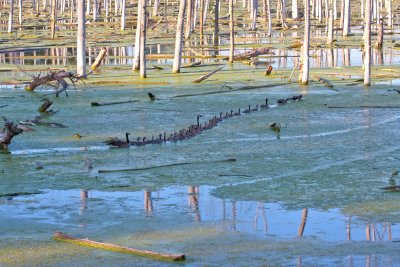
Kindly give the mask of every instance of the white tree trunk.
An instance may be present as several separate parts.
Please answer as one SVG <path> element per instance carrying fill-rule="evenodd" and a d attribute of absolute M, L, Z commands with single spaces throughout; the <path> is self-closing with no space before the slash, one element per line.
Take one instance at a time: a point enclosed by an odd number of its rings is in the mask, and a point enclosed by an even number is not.
<path fill-rule="evenodd" d="M 267 36 L 270 37 L 271 37 L 272 33 L 272 26 L 271 9 L 271 1 L 269 0 L 267 0 L 267 8 L 268 24 L 268 29 Z"/>
<path fill-rule="evenodd" d="M 78 20 L 77 41 L 77 75 L 85 77 L 86 75 L 86 60 L 85 51 L 85 22 L 86 24 L 85 13 L 84 0 L 77 0 L 77 16 Z"/>
<path fill-rule="evenodd" d="M 152 13 L 153 17 L 156 17 L 158 14 L 158 10 L 160 2 L 160 0 L 156 0 L 154 1 L 153 14 Z"/>
<path fill-rule="evenodd" d="M 309 81 L 309 53 L 310 33 L 310 19 L 309 4 L 309 0 L 305 0 L 304 3 L 305 4 L 304 11 L 305 18 L 304 35 L 303 47 L 302 56 L 302 78 L 301 82 L 303 85 L 307 85 Z"/>
<path fill-rule="evenodd" d="M 183 38 L 184 20 L 187 2 L 186 4 L 186 0 L 180 0 L 180 4 L 178 17 L 177 26 L 176 36 L 175 45 L 174 59 L 173 64 L 172 73 L 179 73 L 180 71 L 182 55 L 182 46 Z"/>
<path fill-rule="evenodd" d="M 298 17 L 298 1 L 296 0 L 292 0 L 292 17 L 293 19 L 297 19 Z"/>
<path fill-rule="evenodd" d="M 370 86 L 371 60 L 371 0 L 366 0 L 365 7 L 365 22 L 364 29 L 365 33 L 364 34 L 364 85 L 366 86 Z"/>
<path fill-rule="evenodd" d="M 334 22 L 333 11 L 331 8 L 329 11 L 329 16 L 328 33 L 327 44 L 330 45 L 334 44 L 333 43 L 334 29 Z"/>
<path fill-rule="evenodd" d="M 122 4 L 121 17 L 121 30 L 123 31 L 125 30 L 126 20 L 126 0 L 122 0 Z"/>
<path fill-rule="evenodd" d="M 57 5 L 57 0 L 52 0 L 51 3 L 51 23 L 51 39 L 54 39 L 55 37 L 55 28 L 57 16 L 57 11 L 56 13 Z"/>
<path fill-rule="evenodd" d="M 147 3 L 146 0 L 142 0 L 142 9 L 139 11 L 143 14 L 141 15 L 140 38 L 140 56 L 139 54 L 140 60 L 140 78 L 145 78 L 147 77 L 146 68 L 146 56 L 145 51 L 146 43 L 147 19 L 147 15 L 146 11 L 147 7 Z"/>
<path fill-rule="evenodd" d="M 343 0 L 345 1 L 344 4 L 345 4 L 344 9 L 345 9 L 344 13 L 343 30 L 343 36 L 345 37 L 349 35 L 350 31 L 350 0 Z"/>
<path fill-rule="evenodd" d="M 19 14 L 18 19 L 19 25 L 22 25 L 22 0 L 18 0 L 19 8 Z"/>
<path fill-rule="evenodd" d="M 90 14 L 90 0 L 85 0 L 87 1 L 86 4 L 86 16 L 89 16 Z"/>
<path fill-rule="evenodd" d="M 14 0 L 10 0 L 9 18 L 8 25 L 8 33 L 14 32 L 13 31 L 13 22 L 14 6 Z"/>
<path fill-rule="evenodd" d="M 93 0 L 93 21 L 97 21 L 98 19 L 98 0 Z"/>
<path fill-rule="evenodd" d="M 387 25 L 390 32 L 392 29 L 393 24 L 392 11 L 392 2 L 391 0 L 387 0 L 387 6 L 386 4 L 387 12 Z"/>
<path fill-rule="evenodd" d="M 229 9 L 230 19 L 229 23 L 230 29 L 230 48 L 229 59 L 229 63 L 233 63 L 234 53 L 235 42 L 234 41 L 234 5 L 233 0 L 229 0 Z"/>
<path fill-rule="evenodd" d="M 251 30 L 255 30 L 257 27 L 257 18 L 258 4 L 258 0 L 252 0 L 251 13 L 252 22 L 251 26 Z"/>
<path fill-rule="evenodd" d="M 138 11 L 137 21 L 137 25 L 135 39 L 135 47 L 133 63 L 133 70 L 139 70 L 140 68 L 140 43 L 141 21 L 141 17 L 142 15 L 140 11 L 142 8 L 142 2 L 146 0 L 139 0 L 137 9 Z"/>

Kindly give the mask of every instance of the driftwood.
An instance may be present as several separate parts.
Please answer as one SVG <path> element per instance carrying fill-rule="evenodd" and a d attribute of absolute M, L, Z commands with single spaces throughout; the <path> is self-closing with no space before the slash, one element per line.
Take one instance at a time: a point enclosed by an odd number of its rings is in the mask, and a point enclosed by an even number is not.
<path fill-rule="evenodd" d="M 9 121 L 7 118 L 3 117 L 4 122 L 4 126 L 3 130 L 0 131 L 0 145 L 1 145 L 6 149 L 11 142 L 14 136 L 18 135 L 22 133 L 23 133 L 23 129 L 19 127 L 19 125 L 14 123 L 13 121 Z"/>
<path fill-rule="evenodd" d="M 42 113 L 47 112 L 48 112 L 47 110 L 52 104 L 54 102 L 46 98 L 42 104 L 38 109 L 38 111 Z"/>
<path fill-rule="evenodd" d="M 95 60 L 95 61 L 91 66 L 91 70 L 94 71 L 99 67 L 102 61 L 106 55 L 107 52 L 107 48 L 106 47 L 102 47 L 102 48 L 99 53 Z"/>
<path fill-rule="evenodd" d="M 99 173 L 121 172 L 138 171 L 146 170 L 162 168 L 167 167 L 177 166 L 195 164 L 211 163 L 230 162 L 236 162 L 236 160 L 235 158 L 231 158 L 229 159 L 213 161 L 208 161 L 190 162 L 186 162 L 170 164 L 153 166 L 141 168 L 136 168 L 120 169 L 100 170 L 98 170 L 98 174 Z"/>
<path fill-rule="evenodd" d="M 112 251 L 126 253 L 135 255 L 140 256 L 152 258 L 157 260 L 176 261 L 181 261 L 185 260 L 185 255 L 181 254 L 174 254 L 160 253 L 147 250 L 142 250 L 126 247 L 116 245 L 112 244 L 94 241 L 87 239 L 82 239 L 73 237 L 58 231 L 54 233 L 54 238 L 55 240 L 67 242 L 80 245 L 86 246 L 103 249 Z"/>
<path fill-rule="evenodd" d="M 233 57 L 233 60 L 242 60 L 249 59 L 253 57 L 256 57 L 260 55 L 267 54 L 272 54 L 269 48 L 260 48 L 250 51 L 239 54 Z M 226 60 L 230 58 L 224 58 Z"/>
<path fill-rule="evenodd" d="M 127 100 L 129 101 L 125 101 L 109 102 L 91 102 L 91 106 L 100 106 L 113 105 L 129 103 L 135 102 L 139 102 L 139 100 Z"/>
<path fill-rule="evenodd" d="M 214 74 L 219 71 L 226 66 L 222 66 L 216 69 L 217 70 L 212 71 L 209 73 L 205 75 L 204 75 L 197 79 L 192 82 L 193 83 L 199 83 L 205 80 Z"/>
<path fill-rule="evenodd" d="M 68 83 L 64 80 L 68 77 L 73 83 L 76 82 L 72 79 L 79 79 L 73 73 L 64 71 L 65 70 L 60 70 L 62 71 L 50 71 L 47 75 L 40 77 L 40 73 L 38 76 L 33 76 L 33 81 L 27 85 L 25 86 L 25 90 L 30 91 L 34 91 L 38 86 L 47 85 L 51 86 L 57 89 L 60 84 L 65 90 L 68 86 Z"/>
<path fill-rule="evenodd" d="M 327 87 L 337 91 L 340 91 L 336 89 L 333 89 L 334 86 L 333 85 L 330 81 L 322 77 L 316 76 L 315 77 L 316 79 Z"/>

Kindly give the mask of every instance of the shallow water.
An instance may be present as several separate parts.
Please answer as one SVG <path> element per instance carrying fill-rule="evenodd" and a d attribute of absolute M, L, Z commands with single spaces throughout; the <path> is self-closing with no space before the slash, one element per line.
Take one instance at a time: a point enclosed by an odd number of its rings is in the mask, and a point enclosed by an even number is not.
<path fill-rule="evenodd" d="M 82 90 L 69 92 L 69 97 L 54 98 L 54 108 L 60 112 L 43 120 L 64 123 L 68 128 L 57 129 L 35 126 L 35 131 L 16 136 L 7 153 L 0 153 L 0 194 L 35 193 L 39 194 L 0 197 L 0 265 L 38 266 L 71 265 L 121 266 L 166 264 L 133 256 L 84 248 L 52 241 L 53 231 L 60 230 L 75 236 L 157 251 L 186 254 L 188 259 L 183 265 L 194 266 L 248 266 L 249 261 L 254 265 L 307 266 L 311 265 L 352 266 L 376 265 L 393 266 L 399 261 L 400 232 L 399 193 L 385 193 L 381 188 L 388 185 L 392 171 L 399 168 L 399 150 L 400 108 L 361 108 L 356 106 L 400 106 L 400 96 L 387 85 L 377 85 L 369 89 L 358 86 L 347 86 L 336 92 L 320 86 L 301 87 L 291 85 L 283 87 L 223 93 L 170 99 L 175 95 L 192 94 L 193 88 L 147 88 L 139 90 L 123 87 L 113 90 L 90 86 Z M 214 128 L 186 141 L 113 150 L 102 143 L 109 136 L 123 137 L 125 132 L 131 132 L 132 138 L 173 132 L 195 123 L 197 114 L 201 114 L 204 122 L 218 113 L 263 103 L 266 96 L 273 105 L 276 100 L 301 93 L 305 96 L 301 101 L 239 116 L 224 121 Z M 0 88 L 2 96 L 0 100 L 1 113 L 14 121 L 33 118 L 40 103 L 39 96 L 46 91 L 28 94 L 18 89 Z M 117 101 L 138 98 L 136 103 L 91 108 L 90 101 Z M 278 122 L 282 125 L 280 136 L 269 129 L 269 123 Z M 308 212 L 303 234 L 298 237 L 304 209 Z M 98 171 L 153 167 L 159 168 L 103 173 Z M 146 91 L 153 91 L 161 100 L 153 102 L 148 101 Z M 93 163 L 93 169 L 86 172 L 84 163 L 88 156 Z M 44 168 L 37 171 L 35 162 L 40 162 Z M 236 162 L 218 162 L 235 157 Z M 81 139 L 74 139 L 75 132 L 83 135 Z M 191 163 L 186 165 L 164 166 L 177 163 Z M 211 90 L 206 88 L 196 88 L 196 92 Z"/>

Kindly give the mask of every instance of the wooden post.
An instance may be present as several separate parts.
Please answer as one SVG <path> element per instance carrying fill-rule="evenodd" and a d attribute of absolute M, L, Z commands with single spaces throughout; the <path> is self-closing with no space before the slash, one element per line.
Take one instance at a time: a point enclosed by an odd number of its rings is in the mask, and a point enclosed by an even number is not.
<path fill-rule="evenodd" d="M 86 61 L 85 40 L 85 22 L 86 24 L 85 13 L 84 0 L 77 0 L 77 13 L 78 21 L 77 42 L 77 74 L 82 77 L 86 77 Z"/>
<path fill-rule="evenodd" d="M 213 44 L 216 48 L 219 44 L 219 0 L 215 0 L 215 10 L 214 8 L 215 13 L 214 28 Z"/>
<path fill-rule="evenodd" d="M 310 24 L 310 19 L 309 4 L 309 0 L 305 0 L 304 3 L 305 7 L 304 8 L 305 17 L 304 36 L 303 46 L 302 57 L 302 78 L 301 82 L 303 85 L 307 85 L 309 80 L 309 54 Z"/>
<path fill-rule="evenodd" d="M 57 16 L 56 9 L 57 4 L 57 0 L 52 0 L 51 3 L 51 39 L 54 39 L 55 37 L 55 28 Z"/>
<path fill-rule="evenodd" d="M 345 37 L 349 35 L 350 31 L 350 0 L 344 0 L 344 13 L 343 30 L 343 37 Z"/>
<path fill-rule="evenodd" d="M 133 70 L 135 71 L 140 69 L 140 57 L 139 59 L 140 51 L 140 38 L 141 28 L 140 30 L 141 24 L 141 20 L 142 12 L 139 11 L 142 9 L 142 2 L 146 0 L 138 0 L 138 4 L 137 9 L 138 11 L 136 32 L 135 39 L 135 47 L 133 63 Z"/>
<path fill-rule="evenodd" d="M 333 11 L 331 8 L 329 11 L 329 16 L 328 33 L 327 44 L 330 45 L 334 44 L 333 43 L 334 29 L 334 22 Z"/>
<path fill-rule="evenodd" d="M 370 86 L 371 61 L 371 0 L 366 0 L 365 7 L 365 15 L 364 36 L 364 85 L 366 86 Z"/>
<path fill-rule="evenodd" d="M 235 46 L 234 41 L 234 7 L 233 0 L 229 0 L 229 11 L 230 19 L 229 23 L 230 29 L 230 50 L 229 59 L 229 63 L 233 63 L 234 53 Z"/>
<path fill-rule="evenodd" d="M 147 28 L 146 30 L 147 18 L 147 2 L 146 0 L 142 0 L 142 9 L 139 11 L 142 13 L 140 27 L 141 27 L 140 34 L 140 56 L 139 54 L 140 62 L 140 78 L 145 78 L 147 77 L 146 70 L 146 57 L 145 53 L 146 41 L 146 34 Z"/>
<path fill-rule="evenodd" d="M 183 32 L 184 24 L 184 20 L 187 2 L 186 4 L 186 0 L 180 0 L 179 15 L 178 13 L 177 29 L 176 33 L 175 48 L 174 58 L 173 65 L 172 73 L 178 73 L 180 72 L 182 53 Z"/>
<path fill-rule="evenodd" d="M 14 6 L 14 0 L 10 0 L 9 14 L 8 29 L 8 33 L 12 33 L 13 31 L 13 22 Z"/>

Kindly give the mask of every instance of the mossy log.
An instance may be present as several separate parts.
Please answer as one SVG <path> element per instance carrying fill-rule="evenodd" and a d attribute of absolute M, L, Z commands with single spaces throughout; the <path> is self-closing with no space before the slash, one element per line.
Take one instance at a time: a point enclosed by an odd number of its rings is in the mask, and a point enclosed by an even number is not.
<path fill-rule="evenodd" d="M 86 246 L 103 249 L 112 251 L 126 253 L 135 255 L 140 256 L 152 258 L 157 260 L 174 261 L 181 261 L 185 260 L 185 255 L 181 254 L 174 254 L 160 253 L 147 250 L 142 250 L 131 248 L 116 245 L 112 244 L 94 241 L 87 239 L 82 239 L 73 237 L 58 231 L 54 233 L 54 238 L 55 240 L 67 242 L 80 245 Z"/>

